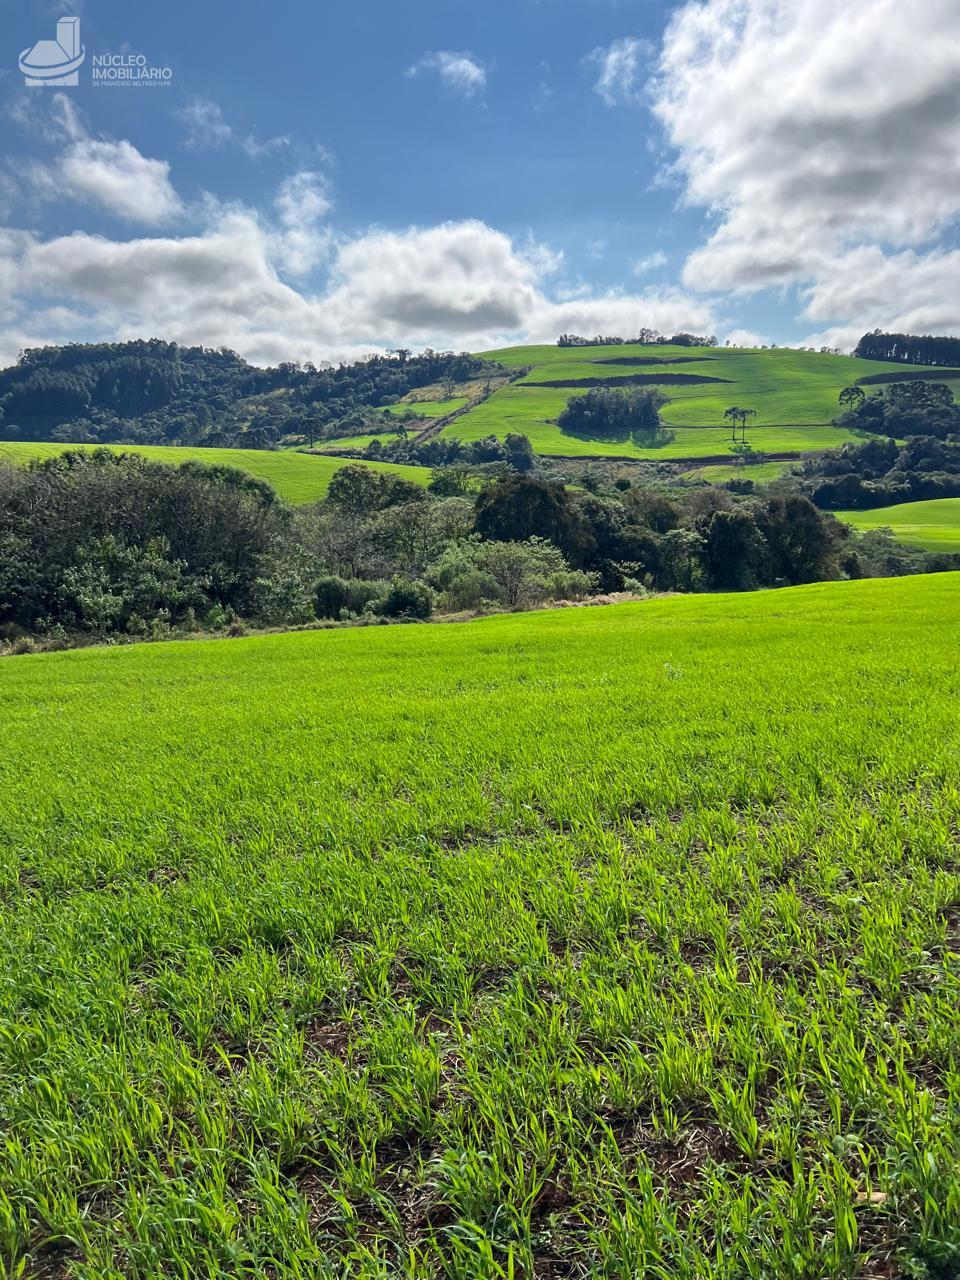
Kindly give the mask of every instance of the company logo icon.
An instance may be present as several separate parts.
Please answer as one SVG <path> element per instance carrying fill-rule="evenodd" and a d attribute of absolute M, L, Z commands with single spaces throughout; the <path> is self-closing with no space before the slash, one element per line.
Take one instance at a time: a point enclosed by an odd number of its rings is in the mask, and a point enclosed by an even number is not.
<path fill-rule="evenodd" d="M 33 47 L 23 51 L 19 58 L 19 67 L 25 78 L 26 85 L 73 86 L 78 85 L 78 70 L 85 58 L 85 49 L 80 40 L 79 17 L 62 17 L 57 21 L 57 40 L 40 40 Z"/>

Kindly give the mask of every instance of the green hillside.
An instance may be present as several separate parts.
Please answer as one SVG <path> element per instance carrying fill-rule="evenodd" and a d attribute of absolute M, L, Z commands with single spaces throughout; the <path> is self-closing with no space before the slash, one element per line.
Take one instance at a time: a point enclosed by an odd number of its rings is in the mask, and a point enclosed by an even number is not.
<path fill-rule="evenodd" d="M 443 435 L 468 440 L 515 431 L 528 435 L 538 453 L 568 456 L 616 456 L 667 460 L 725 456 L 730 450 L 730 429 L 723 424 L 723 410 L 734 404 L 755 409 L 757 416 L 748 430 L 747 440 L 757 450 L 776 453 L 801 452 L 835 447 L 855 437 L 828 424 L 838 412 L 838 391 L 863 377 L 903 376 L 903 365 L 786 349 L 758 350 L 627 345 L 610 347 L 560 348 L 553 346 L 516 347 L 485 353 L 485 357 L 511 368 L 532 367 L 529 372 L 444 429 Z M 675 429 L 675 440 L 656 449 L 638 447 L 631 442 L 587 440 L 562 432 L 554 422 L 579 384 L 627 385 L 625 378 L 658 384 L 669 401 L 660 413 L 664 424 Z"/>
<path fill-rule="evenodd" d="M 348 461 L 289 451 L 245 449 L 117 445 L 112 447 L 118 451 L 139 453 L 154 460 L 176 464 L 191 460 L 210 465 L 221 465 L 237 467 L 271 484 L 280 496 L 296 506 L 319 501 L 325 495 L 333 474 Z M 53 456 L 67 449 L 83 448 L 84 446 L 43 443 L 13 443 L 0 441 L 0 461 L 6 459 L 15 463 L 25 463 L 33 458 Z M 394 474 L 424 486 L 430 481 L 430 471 L 426 468 L 374 462 L 365 465 Z"/>
<path fill-rule="evenodd" d="M 955 1253 L 960 1195 L 960 891 L 956 839 L 960 810 L 960 575 L 937 575 L 491 618 L 479 622 L 93 649 L 0 660 L 0 1117 L 0 1250 L 7 1275 L 97 1277 L 535 1277 L 946 1276 Z"/>
<path fill-rule="evenodd" d="M 836 512 L 837 516 L 862 531 L 890 527 L 898 541 L 932 551 L 960 553 L 960 498 L 945 498 L 933 500 L 898 504 L 879 509 Z"/>

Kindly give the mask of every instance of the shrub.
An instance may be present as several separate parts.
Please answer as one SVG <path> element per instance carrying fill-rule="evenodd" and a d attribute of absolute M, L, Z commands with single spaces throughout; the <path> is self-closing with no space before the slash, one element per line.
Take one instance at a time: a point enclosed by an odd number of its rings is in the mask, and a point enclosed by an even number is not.
<path fill-rule="evenodd" d="M 424 582 L 394 577 L 387 595 L 383 599 L 380 611 L 384 617 L 426 619 L 431 616 L 433 609 L 433 593 Z"/>

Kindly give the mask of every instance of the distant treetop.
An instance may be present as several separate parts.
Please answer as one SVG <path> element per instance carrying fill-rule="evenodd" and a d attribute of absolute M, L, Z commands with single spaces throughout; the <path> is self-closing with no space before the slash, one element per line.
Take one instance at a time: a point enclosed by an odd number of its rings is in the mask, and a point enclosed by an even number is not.
<path fill-rule="evenodd" d="M 597 335 L 590 338 L 574 334 L 561 334 L 557 342 L 557 347 L 577 347 L 631 345 L 675 345 L 691 347 L 716 347 L 719 343 L 715 336 L 702 336 L 681 332 L 669 337 L 652 329 L 642 328 L 637 337 L 628 339 L 618 336 Z"/>
<path fill-rule="evenodd" d="M 923 365 L 960 367 L 960 337 L 928 335 L 913 335 L 898 333 L 886 333 L 877 329 L 861 337 L 853 354 L 862 358 Z"/>

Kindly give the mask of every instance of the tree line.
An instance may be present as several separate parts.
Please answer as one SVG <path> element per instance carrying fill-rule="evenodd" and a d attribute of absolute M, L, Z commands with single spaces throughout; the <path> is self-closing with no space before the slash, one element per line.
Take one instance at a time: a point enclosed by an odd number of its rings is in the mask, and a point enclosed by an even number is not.
<path fill-rule="evenodd" d="M 263 625 L 426 618 L 433 613 L 520 607 L 611 592 L 742 590 L 867 575 L 878 570 L 869 538 L 861 538 L 799 493 L 746 499 L 712 488 L 672 494 L 621 479 L 612 487 L 578 492 L 544 478 L 507 469 L 438 468 L 428 489 L 357 463 L 338 470 L 322 503 L 292 511 L 263 483 L 233 469 L 188 463 L 178 467 L 101 449 L 58 456 L 23 468 L 0 467 L 0 644 L 73 642 L 79 637 L 153 637 Z"/>
<path fill-rule="evenodd" d="M 818 507 L 826 510 L 869 509 L 905 502 L 960 496 L 960 441 L 941 440 L 934 437 L 914 436 L 901 445 L 892 439 L 876 438 L 856 444 L 849 444 L 807 460 L 799 468 L 800 487 Z"/>
<path fill-rule="evenodd" d="M 340 366 L 286 363 L 263 369 L 251 366 L 233 351 L 190 347 L 155 339 L 122 343 L 83 344 L 27 349 L 15 365 L 0 371 L 0 438 L 10 440 L 52 440 L 65 443 L 122 443 L 264 448 L 363 429 L 375 414 L 413 390 L 438 383 L 454 385 L 485 372 L 504 372 L 467 353 L 426 351 L 414 357 L 406 349 Z"/>
<path fill-rule="evenodd" d="M 642 328 L 637 337 L 629 338 L 614 336 L 597 335 L 593 337 L 585 337 L 574 334 L 561 334 L 556 345 L 561 348 L 603 346 L 638 345 L 675 345 L 689 347 L 718 347 L 718 340 L 714 335 L 703 336 L 682 332 L 676 333 L 669 337 L 651 328 Z"/>
<path fill-rule="evenodd" d="M 909 380 L 890 382 L 877 393 L 868 395 L 861 385 L 845 387 L 839 394 L 839 402 L 844 412 L 833 420 L 836 425 L 852 430 L 860 430 L 892 437 L 931 436 L 943 439 L 960 432 L 960 408 L 955 401 L 951 388 L 945 384 L 914 378 Z"/>
<path fill-rule="evenodd" d="M 960 337 L 929 335 L 916 335 L 897 333 L 886 333 L 877 329 L 860 337 L 853 354 L 860 358 L 936 366 L 947 366 L 960 367 Z"/>

